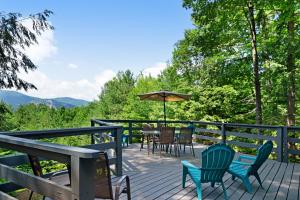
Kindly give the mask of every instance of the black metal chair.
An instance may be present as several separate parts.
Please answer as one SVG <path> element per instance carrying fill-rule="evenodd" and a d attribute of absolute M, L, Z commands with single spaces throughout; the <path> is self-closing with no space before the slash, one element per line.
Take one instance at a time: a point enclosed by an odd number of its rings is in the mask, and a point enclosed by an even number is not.
<path fill-rule="evenodd" d="M 96 178 L 95 176 L 96 184 L 96 193 L 95 197 L 97 198 L 106 199 L 119 200 L 120 196 L 123 192 L 127 194 L 127 199 L 129 200 L 131 199 L 130 186 L 130 181 L 129 176 L 125 175 L 120 178 L 117 182 L 115 186 L 113 186 L 111 180 L 111 176 L 108 157 L 106 152 L 102 152 L 96 162 Z M 122 184 L 125 180 L 126 182 L 126 186 L 122 188 Z"/>
<path fill-rule="evenodd" d="M 116 183 L 117 184 L 113 186 L 111 180 L 111 171 L 109 165 L 109 160 L 106 152 L 101 152 L 99 157 L 96 161 L 96 165 L 95 186 L 96 190 L 95 191 L 95 198 L 108 199 L 115 200 L 119 200 L 120 196 L 123 192 L 127 194 L 127 200 L 131 200 L 130 187 L 130 181 L 129 176 L 125 175 L 120 178 Z M 30 155 L 28 156 L 30 161 L 30 162 L 33 172 L 36 176 L 43 176 L 42 169 L 38 157 Z M 68 166 L 68 170 L 64 171 L 60 171 L 56 173 L 54 173 L 55 175 L 56 176 L 63 173 L 68 173 L 71 178 L 71 169 L 69 165 L 66 166 Z M 126 182 L 126 186 L 122 188 L 122 184 L 125 180 Z M 33 192 L 31 192 L 29 200 L 31 200 Z M 42 198 L 45 199 L 45 197 Z M 52 177 L 54 176 L 53 174 Z M 68 179 L 71 180 L 70 178 Z"/>
<path fill-rule="evenodd" d="M 28 156 L 28 157 L 33 173 L 35 176 L 44 177 L 44 176 L 41 165 L 40 166 L 40 161 L 38 157 L 37 156 L 29 155 Z M 69 185 L 70 187 L 71 179 L 71 168 L 69 164 L 66 164 L 67 170 L 64 170 L 56 172 L 50 175 L 51 176 L 46 179 L 52 180 L 54 177 L 59 176 L 66 174 L 70 175 L 69 176 L 69 184 L 63 184 L 65 185 Z M 29 200 L 31 200 L 33 196 L 34 191 L 31 191 L 29 196 Z M 43 200 L 45 200 L 45 196 L 44 195 Z M 62 184 L 65 182 L 61 183 Z M 56 180 L 55 182 L 57 182 Z"/>

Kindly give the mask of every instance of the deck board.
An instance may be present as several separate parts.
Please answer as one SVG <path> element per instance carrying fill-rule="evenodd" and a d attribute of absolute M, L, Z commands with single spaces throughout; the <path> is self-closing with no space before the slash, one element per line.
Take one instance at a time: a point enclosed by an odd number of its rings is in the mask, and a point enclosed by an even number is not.
<path fill-rule="evenodd" d="M 300 166 L 295 164 L 293 169 L 293 173 L 291 183 L 289 188 L 287 200 L 291 200 L 298 199 L 300 198 L 299 194 L 299 190 L 300 184 L 299 186 L 300 172 Z"/>
<path fill-rule="evenodd" d="M 154 199 L 159 200 L 197 200 L 197 195 L 195 186 L 188 177 L 186 188 L 182 188 L 181 183 L 181 175 L 182 171 L 181 160 L 187 160 L 199 166 L 201 162 L 200 153 L 207 147 L 203 145 L 196 145 L 195 152 L 197 158 L 193 158 L 188 151 L 179 158 L 165 154 L 160 158 L 158 153 L 147 155 L 147 149 L 139 150 L 138 144 L 133 144 L 123 150 L 123 173 L 129 175 L 131 180 L 132 196 L 132 200 L 150 200 Z M 250 178 L 253 188 L 252 194 L 246 192 L 241 180 L 232 180 L 230 175 L 226 173 L 223 178 L 229 199 L 237 200 L 242 199 L 246 200 L 251 199 L 255 200 L 264 199 L 276 199 L 280 200 L 285 199 L 299 199 L 300 164 L 294 163 L 287 164 L 269 160 L 260 168 L 259 172 L 264 188 L 260 187 L 257 181 L 254 177 Z M 202 184 L 202 191 L 203 199 L 218 200 L 223 199 L 223 191 L 220 185 L 216 185 L 213 189 L 209 184 Z M 122 195 L 120 199 L 127 199 L 126 195 Z"/>

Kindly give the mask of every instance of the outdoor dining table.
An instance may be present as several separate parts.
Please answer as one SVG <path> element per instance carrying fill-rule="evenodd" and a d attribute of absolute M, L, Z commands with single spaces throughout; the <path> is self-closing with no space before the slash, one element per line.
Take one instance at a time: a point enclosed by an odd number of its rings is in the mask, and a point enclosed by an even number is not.
<path fill-rule="evenodd" d="M 153 140 L 155 136 L 159 136 L 160 135 L 160 131 L 156 129 L 152 129 L 154 130 L 143 130 L 142 132 L 145 138 L 146 136 L 147 140 L 147 144 L 148 152 L 149 155 L 150 141 L 150 136 L 152 136 Z M 153 141 L 152 155 L 153 153 L 154 155 L 154 150 L 155 142 Z M 142 147 L 140 148 L 143 148 L 143 140 L 142 143 Z"/>
<path fill-rule="evenodd" d="M 147 143 L 148 153 L 149 155 L 150 142 L 149 138 L 151 135 L 154 141 L 154 137 L 156 136 L 159 136 L 161 132 L 159 131 L 161 130 L 155 129 L 151 130 L 142 130 L 142 134 L 143 132 L 144 137 L 147 137 Z M 179 137 L 177 136 L 179 135 L 179 130 L 177 131 L 176 129 L 175 131 L 175 138 Z M 153 141 L 152 154 L 154 154 L 154 152 L 155 142 Z M 143 141 L 142 144 L 141 148 L 143 148 Z"/>

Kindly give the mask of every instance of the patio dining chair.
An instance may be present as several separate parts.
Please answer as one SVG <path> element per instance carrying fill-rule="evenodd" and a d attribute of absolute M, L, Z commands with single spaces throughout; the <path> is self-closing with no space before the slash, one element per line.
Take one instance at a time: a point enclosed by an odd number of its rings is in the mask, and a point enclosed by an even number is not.
<path fill-rule="evenodd" d="M 112 185 L 111 178 L 111 174 L 110 170 L 108 157 L 106 152 L 101 152 L 99 157 L 96 162 L 96 178 L 95 176 L 96 184 L 96 192 L 95 197 L 97 198 L 106 199 L 119 200 L 120 196 L 123 192 L 127 194 L 127 199 L 129 200 L 131 199 L 130 186 L 130 181 L 129 176 L 125 175 L 122 176 L 117 182 L 115 186 Z M 122 188 L 122 185 L 125 180 L 126 182 L 126 186 Z"/>
<path fill-rule="evenodd" d="M 216 144 L 209 147 L 202 152 L 202 168 L 198 167 L 192 164 L 187 161 L 182 161 L 183 168 L 182 181 L 182 187 L 185 188 L 186 178 L 188 174 L 196 185 L 198 200 L 202 200 L 202 188 L 201 184 L 210 182 L 212 187 L 214 187 L 215 183 L 221 183 L 225 199 L 228 199 L 222 178 L 229 167 L 233 159 L 235 152 L 230 147 L 225 144 Z"/>
<path fill-rule="evenodd" d="M 28 159 L 32 170 L 35 176 L 44 177 L 44 176 L 41 165 L 40 166 L 40 161 L 38 157 L 33 155 L 28 155 Z M 68 174 L 69 179 L 69 183 L 67 185 L 66 182 L 66 181 L 62 179 L 55 180 L 55 182 L 64 185 L 66 185 L 70 186 L 71 180 L 71 168 L 69 164 L 66 164 L 67 170 L 63 170 L 55 172 L 52 174 L 46 179 L 51 180 L 54 178 L 58 176 L 60 176 Z M 31 200 L 33 196 L 34 192 L 32 191 L 30 191 L 29 200 Z M 45 196 L 43 196 L 43 200 L 45 199 Z"/>
<path fill-rule="evenodd" d="M 251 184 L 248 178 L 252 175 L 256 178 L 262 188 L 263 188 L 261 180 L 259 176 L 258 171 L 259 169 L 262 165 L 268 158 L 271 153 L 273 148 L 273 144 L 272 141 L 268 141 L 261 146 L 260 146 L 257 152 L 257 156 L 240 155 L 237 160 L 238 161 L 233 161 L 228 170 L 229 173 L 232 174 L 232 178 L 234 181 L 235 177 L 236 177 L 240 178 L 243 182 L 243 183 L 246 188 L 247 192 L 251 193 L 253 189 Z M 251 162 L 242 162 L 242 160 L 247 160 Z"/>
<path fill-rule="evenodd" d="M 193 145 L 192 137 L 193 133 L 193 129 L 188 127 L 183 127 L 179 129 L 181 130 L 180 131 L 176 138 L 177 138 L 177 143 L 179 148 L 177 148 L 178 150 L 178 155 L 180 156 L 181 145 L 183 145 L 184 152 L 185 154 L 185 148 L 186 146 L 190 146 L 190 150 L 195 158 L 194 146 Z"/>
<path fill-rule="evenodd" d="M 152 138 L 149 136 L 146 137 L 146 139 L 144 134 L 142 134 L 142 139 L 140 148 L 140 152 L 142 148 L 143 149 L 145 138 L 147 141 L 147 145 L 149 145 L 149 143 L 152 139 L 154 143 L 156 140 L 157 142 L 157 138 Z M 142 131 L 144 131 L 157 130 L 157 128 L 155 128 L 149 124 L 143 124 Z M 148 149 L 149 151 L 149 146 Z"/>
<path fill-rule="evenodd" d="M 161 151 L 163 147 L 163 145 L 165 145 L 167 146 L 166 149 L 170 148 L 170 155 L 172 152 L 172 145 L 174 145 L 174 151 L 176 156 L 177 154 L 177 143 L 176 145 L 174 137 L 175 135 L 175 127 L 161 127 L 160 129 L 160 133 L 158 142 L 157 143 L 159 146 L 159 153 L 161 158 Z"/>
<path fill-rule="evenodd" d="M 95 186 L 96 190 L 95 191 L 95 198 L 105 199 L 118 200 L 119 200 L 120 196 L 123 192 L 127 194 L 127 200 L 131 200 L 130 185 L 130 181 L 129 176 L 125 175 L 123 176 L 119 179 L 118 180 L 115 185 L 112 184 L 111 177 L 111 171 L 109 165 L 109 161 L 108 156 L 106 152 L 100 152 L 100 154 L 96 162 Z M 39 161 L 38 157 L 29 155 L 30 159 L 30 163 L 33 170 L 34 174 L 38 176 L 42 176 L 42 168 Z M 71 168 L 69 167 L 68 166 L 68 170 L 63 173 L 68 172 L 70 178 L 71 176 Z M 126 181 L 126 183 L 125 187 L 122 187 L 124 181 Z M 32 196 L 32 192 L 30 195 L 30 199 L 28 200 L 31 200 Z M 49 198 L 42 197 L 44 198 L 42 199 L 48 200 Z M 60 173 L 56 173 L 57 175 Z"/>

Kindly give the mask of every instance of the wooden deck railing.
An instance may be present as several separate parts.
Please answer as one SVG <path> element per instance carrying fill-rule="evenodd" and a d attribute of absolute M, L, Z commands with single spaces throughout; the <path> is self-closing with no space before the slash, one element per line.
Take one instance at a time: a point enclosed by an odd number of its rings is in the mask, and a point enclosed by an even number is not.
<path fill-rule="evenodd" d="M 290 148 L 289 143 L 300 144 L 300 127 L 275 126 L 267 125 L 242 124 L 234 123 L 209 122 L 197 121 L 182 121 L 178 120 L 174 121 L 168 120 L 167 123 L 177 127 L 186 126 L 192 123 L 195 127 L 195 137 L 198 139 L 214 142 L 223 142 L 240 147 L 249 148 L 257 148 L 262 141 L 266 140 L 270 140 L 275 143 L 273 151 L 280 162 L 289 162 L 289 155 L 300 155 L 300 150 Z M 124 130 L 129 136 L 129 143 L 133 143 L 133 138 L 139 138 L 141 135 L 142 124 L 145 123 L 157 124 L 164 124 L 164 121 L 160 120 L 127 120 L 95 119 L 91 121 L 93 125 L 98 124 L 107 124 L 111 125 L 112 123 L 121 124 Z M 298 133 L 293 135 L 299 135 L 296 137 L 291 137 L 291 133 Z"/>
<path fill-rule="evenodd" d="M 25 188 L 54 199 L 79 200 L 89 200 L 94 199 L 95 189 L 94 176 L 96 171 L 95 162 L 99 155 L 100 151 L 111 149 L 115 149 L 116 156 L 110 159 L 110 164 L 115 164 L 116 172 L 118 176 L 122 175 L 122 148 L 121 143 L 122 127 L 118 126 L 105 126 L 101 127 L 93 127 L 70 129 L 47 130 L 39 131 L 13 132 L 0 132 L 0 148 L 8 149 L 19 152 L 17 155 L 0 157 L 0 178 L 8 182 L 0 184 L 0 199 L 7 200 L 16 199 L 8 194 L 6 194 L 21 188 Z M 47 160 L 54 160 L 63 163 L 67 163 L 71 165 L 71 187 L 59 185 L 52 181 L 45 179 L 50 174 L 46 174 L 45 177 L 39 177 L 19 170 L 14 167 L 29 163 L 27 156 L 29 154 L 34 155 Z M 84 135 L 91 135 L 95 134 L 100 135 L 104 132 L 113 132 L 115 136 L 115 140 L 109 143 L 97 144 L 92 143 L 86 146 L 80 147 L 67 146 L 63 145 L 39 141 L 34 139 L 53 138 L 60 137 Z"/>

